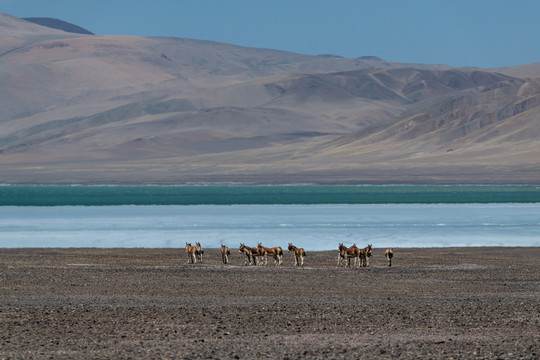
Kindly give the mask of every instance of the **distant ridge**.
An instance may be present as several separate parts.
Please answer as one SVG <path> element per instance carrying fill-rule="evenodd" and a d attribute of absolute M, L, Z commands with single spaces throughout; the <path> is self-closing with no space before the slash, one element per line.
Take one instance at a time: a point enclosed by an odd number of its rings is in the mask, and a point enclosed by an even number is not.
<path fill-rule="evenodd" d="M 376 56 L 360 56 L 362 57 L 358 57 L 358 59 L 367 60 L 383 61 L 382 59 Z"/>
<path fill-rule="evenodd" d="M 333 54 L 321 54 L 316 56 L 327 58 L 339 58 L 343 59 L 345 57 Z"/>
<path fill-rule="evenodd" d="M 41 17 L 31 17 L 27 18 L 23 18 L 24 20 L 43 26 L 71 33 L 90 35 L 95 35 L 95 34 L 79 26 L 57 19 L 53 18 Z"/>
<path fill-rule="evenodd" d="M 375 57 L 343 58 L 332 55 L 315 56 L 268 49 L 254 48 L 203 40 L 168 37 L 92 36 L 62 31 L 0 13 L 0 184 L 208 184 L 212 183 L 271 184 L 540 184 L 540 64 L 532 64 L 500 69 L 454 68 L 441 64 L 396 63 Z"/>

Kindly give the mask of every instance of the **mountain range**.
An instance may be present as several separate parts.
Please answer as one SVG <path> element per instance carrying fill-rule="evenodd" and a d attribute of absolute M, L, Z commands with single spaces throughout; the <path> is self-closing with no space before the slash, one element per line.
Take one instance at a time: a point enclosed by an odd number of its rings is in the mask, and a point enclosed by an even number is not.
<path fill-rule="evenodd" d="M 203 40 L 161 37 L 102 36 L 69 32 L 0 13 L 0 183 L 114 184 L 235 183 L 253 184 L 304 183 L 340 184 L 399 183 L 426 184 L 536 184 L 540 183 L 540 63 L 497 69 L 459 68 L 436 64 L 409 64 L 390 62 L 371 56 L 347 58 L 331 55 L 312 56 L 267 49 L 251 48 Z M 40 21 L 44 25 L 58 22 Z"/>

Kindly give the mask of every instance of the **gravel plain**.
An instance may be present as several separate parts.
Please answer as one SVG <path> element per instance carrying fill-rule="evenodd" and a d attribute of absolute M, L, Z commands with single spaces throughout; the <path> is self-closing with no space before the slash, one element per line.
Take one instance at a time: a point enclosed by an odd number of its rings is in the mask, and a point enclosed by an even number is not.
<path fill-rule="evenodd" d="M 540 248 L 456 248 L 394 249 L 393 267 L 388 267 L 383 255 L 385 249 L 374 249 L 374 256 L 369 267 L 361 268 L 336 267 L 337 251 L 307 252 L 304 268 L 295 267 L 292 255 L 285 251 L 283 265 L 276 267 L 270 259 L 267 266 L 244 266 L 244 258 L 233 248 L 230 265 L 222 265 L 219 249 L 206 249 L 203 264 L 188 264 L 185 249 L 0 249 L 0 359 L 86 359 L 91 358 L 144 359 L 296 359 L 300 358 L 373 359 L 540 359 Z"/>

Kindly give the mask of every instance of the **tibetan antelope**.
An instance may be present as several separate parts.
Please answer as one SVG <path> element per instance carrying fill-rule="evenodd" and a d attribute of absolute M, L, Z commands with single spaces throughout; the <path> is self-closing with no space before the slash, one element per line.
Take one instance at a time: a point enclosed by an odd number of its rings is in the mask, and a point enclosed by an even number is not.
<path fill-rule="evenodd" d="M 246 255 L 246 259 L 244 265 L 245 265 L 249 264 L 250 266 L 253 262 L 253 265 L 257 265 L 257 257 L 260 257 L 264 255 L 264 250 L 258 248 L 245 246 L 243 243 L 241 243 L 239 249 L 240 252 Z"/>
<path fill-rule="evenodd" d="M 351 267 L 351 258 L 354 258 L 354 265 L 356 265 L 360 266 L 359 257 L 360 259 L 360 249 L 354 243 L 351 247 L 347 248 L 342 244 L 340 244 L 340 258 L 337 260 L 339 261 L 347 259 L 347 267 Z"/>
<path fill-rule="evenodd" d="M 298 248 L 293 245 L 290 242 L 288 246 L 288 251 L 293 253 L 293 254 L 295 258 L 295 266 L 302 266 L 303 268 L 304 258 L 306 254 L 303 248 Z"/>
<path fill-rule="evenodd" d="M 265 261 L 264 265 L 267 265 L 267 261 L 269 256 L 272 256 L 276 265 L 280 265 L 282 264 L 282 260 L 283 252 L 282 248 L 278 246 L 278 247 L 269 248 L 263 247 L 261 243 L 258 243 L 258 248 L 260 252 L 261 249 L 264 250 L 265 257 Z"/>
<path fill-rule="evenodd" d="M 339 253 L 338 251 L 337 265 L 338 267 L 342 265 L 342 261 L 344 260 L 344 252 L 343 254 L 344 249 L 348 249 L 342 244 L 344 243 L 339 243 L 338 249 Z"/>
<path fill-rule="evenodd" d="M 244 263 L 244 265 L 251 265 L 252 262 L 251 257 L 251 249 L 243 244 L 244 243 L 241 243 L 239 248 L 239 252 L 245 255 L 246 255 L 246 259 Z"/>
<path fill-rule="evenodd" d="M 257 246 L 259 247 L 251 247 L 251 254 L 254 261 L 254 265 L 257 265 L 257 262 L 255 260 L 257 257 L 258 261 L 258 265 L 262 265 L 263 257 L 265 257 L 266 253 L 265 248 L 261 247 Z"/>
<path fill-rule="evenodd" d="M 230 251 L 228 247 L 222 244 L 221 245 L 222 263 L 224 264 L 228 264 L 229 262 L 228 256 L 230 255 Z"/>
<path fill-rule="evenodd" d="M 364 267 L 369 266 L 369 258 L 372 257 L 372 246 L 371 244 L 369 245 L 363 249 L 360 250 L 360 258 L 361 266 L 363 266 Z"/>
<path fill-rule="evenodd" d="M 199 242 L 197 242 L 195 246 L 195 256 L 196 256 L 198 261 L 202 263 L 203 258 L 204 250 Z"/>
<path fill-rule="evenodd" d="M 391 266 L 393 255 L 393 249 L 389 248 L 385 250 L 385 258 L 386 258 L 388 262 L 388 266 Z"/>
<path fill-rule="evenodd" d="M 186 242 L 186 251 L 188 258 L 188 263 L 194 264 L 195 262 L 196 264 L 196 256 L 195 251 L 196 253 L 196 247 L 191 245 L 191 244 Z"/>

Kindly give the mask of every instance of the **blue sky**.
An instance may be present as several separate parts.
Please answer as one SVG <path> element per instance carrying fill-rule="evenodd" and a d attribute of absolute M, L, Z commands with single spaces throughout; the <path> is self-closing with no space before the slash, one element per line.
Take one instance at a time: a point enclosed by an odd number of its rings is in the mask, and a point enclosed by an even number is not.
<path fill-rule="evenodd" d="M 378 56 L 389 61 L 487 67 L 512 66 L 540 61 L 540 49 L 538 37 L 540 30 L 540 0 L 326 0 L 92 0 L 0 0 L 0 11 L 19 17 L 54 17 L 79 25 L 99 35 L 173 36 L 217 41 L 246 46 L 276 49 L 305 54 L 334 54 L 351 58 L 368 55 Z"/>

